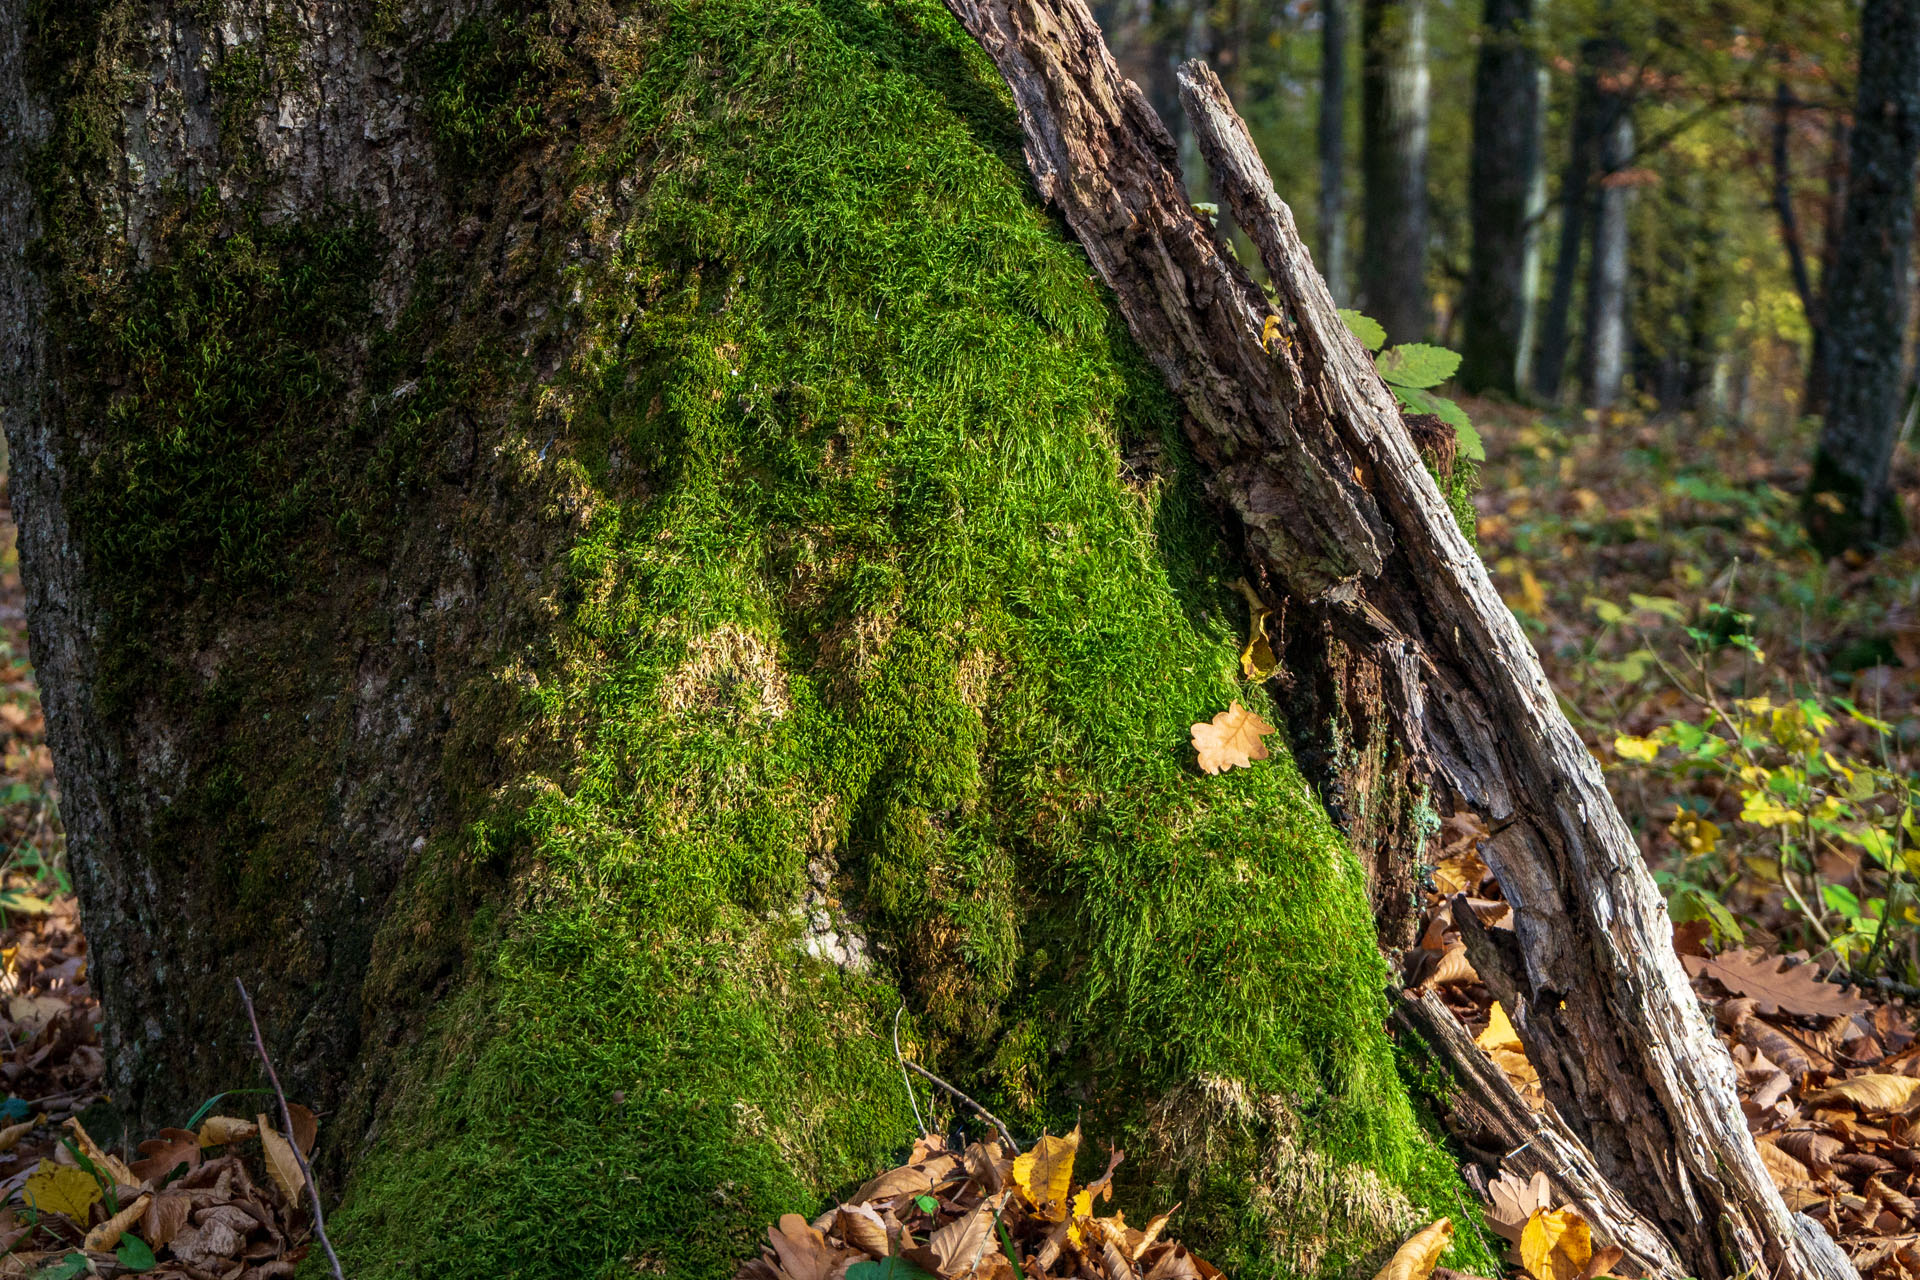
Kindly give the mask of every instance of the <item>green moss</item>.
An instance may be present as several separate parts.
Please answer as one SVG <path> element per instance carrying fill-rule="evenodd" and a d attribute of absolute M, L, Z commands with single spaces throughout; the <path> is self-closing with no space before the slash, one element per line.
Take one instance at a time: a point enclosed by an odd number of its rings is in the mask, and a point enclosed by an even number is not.
<path fill-rule="evenodd" d="M 388 554 L 459 416 L 487 422 L 489 495 L 516 521 L 574 522 L 545 644 L 485 650 L 451 702 L 441 791 L 452 807 L 378 925 L 361 1016 L 434 1006 L 408 1048 L 368 1048 L 361 1085 L 386 1099 L 359 1149 L 335 1231 L 357 1276 L 725 1276 L 780 1212 L 809 1212 L 899 1157 L 913 1126 L 885 1029 L 903 1001 L 917 1051 L 1027 1132 L 1074 1123 L 1130 1149 L 1130 1214 L 1189 1202 L 1183 1235 L 1245 1278 L 1363 1270 L 1403 1228 L 1460 1208 L 1461 1191 L 1399 1080 L 1361 873 L 1288 757 L 1214 779 L 1193 770 L 1187 731 L 1236 699 L 1282 721 L 1287 710 L 1237 679 L 1239 574 L 1190 473 L 1172 404 L 1075 248 L 1029 190 L 1010 107 L 989 65 L 933 0 L 673 0 L 558 43 L 548 15 L 476 17 L 410 63 L 443 163 L 489 254 L 430 263 L 399 321 L 383 325 L 373 304 L 384 248 L 353 212 L 269 226 L 246 207 L 183 205 L 149 268 L 103 283 L 79 269 L 106 242 L 82 200 L 44 189 L 44 206 L 70 212 L 43 248 L 77 281 L 64 320 L 111 387 L 106 445 L 75 495 L 76 525 L 121 598 L 110 650 L 140 671 L 142 622 L 278 600 Z M 288 790 L 336 764 L 280 717 L 199 761 L 174 823 L 220 856 L 218 887 L 238 903 L 304 902 L 301 831 L 325 825 L 324 796 Z M 224 725 L 327 701 L 358 658 L 288 646 L 238 661 L 212 714 Z M 804 952 L 808 885 L 872 944 L 873 969 L 849 974 Z M 312 674 L 310 689 L 260 679 L 277 665 Z M 564 226 L 524 229 L 534 199 Z M 1491 1264 L 1472 1240 L 1457 1261 Z"/>
<path fill-rule="evenodd" d="M 808 1212 L 895 1158 L 912 1129 L 883 1028 L 903 995 L 922 1051 L 1027 1131 L 1087 1120 L 1105 1138 L 1154 1140 L 1154 1100 L 1198 1077 L 1232 1080 L 1276 1104 L 1240 1157 L 1139 1168 L 1140 1212 L 1204 1191 L 1193 1232 L 1246 1276 L 1338 1271 L 1378 1256 L 1381 1219 L 1326 1220 L 1261 1188 L 1257 1173 L 1278 1132 L 1335 1171 L 1373 1170 L 1387 1199 L 1457 1214 L 1458 1186 L 1411 1112 L 1382 1029 L 1385 984 L 1357 869 L 1288 760 L 1212 779 L 1191 769 L 1186 730 L 1235 699 L 1280 714 L 1236 676 L 1236 574 L 1185 469 L 1173 410 L 1077 253 L 1031 199 L 992 72 L 937 5 L 749 0 L 662 10 L 618 92 L 625 130 L 578 160 L 583 188 L 637 165 L 647 175 L 610 262 L 573 270 L 588 331 L 550 404 L 564 404 L 570 473 L 591 494 L 592 518 L 572 552 L 568 644 L 535 683 L 542 731 L 582 745 L 568 767 L 515 792 L 536 797 L 513 821 L 523 903 L 498 940 L 476 940 L 482 975 L 436 1017 L 409 1096 L 358 1169 L 340 1228 L 364 1274 L 724 1274 L 779 1212 Z M 813 862 L 884 959 L 874 976 L 850 976 L 803 955 L 794 906 Z M 431 67 L 506 66 L 469 27 Z M 1150 442 L 1173 470 L 1130 488 L 1118 457 Z"/>

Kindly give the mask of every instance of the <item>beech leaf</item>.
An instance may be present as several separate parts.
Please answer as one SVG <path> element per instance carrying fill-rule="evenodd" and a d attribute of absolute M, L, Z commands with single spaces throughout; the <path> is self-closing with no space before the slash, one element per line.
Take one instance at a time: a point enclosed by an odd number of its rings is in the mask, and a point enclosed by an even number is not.
<path fill-rule="evenodd" d="M 1535 1211 L 1526 1224 L 1521 1237 L 1520 1250 L 1522 1265 L 1538 1280 L 1579 1280 L 1593 1254 L 1590 1229 L 1584 1218 L 1573 1209 L 1541 1210 Z"/>
<path fill-rule="evenodd" d="M 58 1164 L 44 1159 L 34 1173 L 27 1178 L 23 1188 L 23 1198 L 28 1205 L 43 1214 L 61 1214 L 80 1224 L 85 1224 L 92 1206 L 102 1198 L 102 1191 L 94 1177 L 78 1167 Z"/>
<path fill-rule="evenodd" d="M 255 1118 L 259 1134 L 267 1159 L 268 1172 L 290 1206 L 297 1206 L 306 1185 L 305 1177 L 291 1144 L 269 1121 L 264 1113 Z"/>
<path fill-rule="evenodd" d="M 1449 1218 L 1441 1218 L 1414 1235 L 1401 1245 L 1376 1275 L 1374 1280 L 1428 1280 L 1441 1257 L 1452 1244 L 1453 1227 Z"/>
<path fill-rule="evenodd" d="M 1269 751 L 1260 739 L 1275 732 L 1276 728 L 1234 700 L 1228 710 L 1220 713 L 1210 722 L 1196 723 L 1191 728 L 1192 742 L 1196 750 L 1200 768 L 1209 775 L 1216 775 L 1234 767 L 1250 767 L 1252 762 L 1269 758 Z"/>
<path fill-rule="evenodd" d="M 1804 1101 L 1813 1106 L 1842 1101 L 1853 1103 L 1862 1111 L 1899 1111 L 1907 1108 L 1920 1088 L 1920 1078 L 1880 1073 L 1868 1073 L 1845 1080 L 1807 1096 Z"/>
<path fill-rule="evenodd" d="M 1031 1149 L 1015 1158 L 1012 1173 L 1015 1186 L 1046 1221 L 1060 1222 L 1067 1218 L 1074 1160 L 1080 1140 L 1081 1130 L 1077 1127 L 1065 1137 L 1042 1136 Z"/>

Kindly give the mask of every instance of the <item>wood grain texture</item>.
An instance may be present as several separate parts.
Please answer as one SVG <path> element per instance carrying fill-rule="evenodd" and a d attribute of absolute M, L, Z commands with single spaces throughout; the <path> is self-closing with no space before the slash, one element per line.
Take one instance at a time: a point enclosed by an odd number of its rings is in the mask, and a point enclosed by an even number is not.
<path fill-rule="evenodd" d="M 1562 714 L 1534 652 L 1454 521 L 1363 348 L 1346 330 L 1260 158 L 1214 75 L 1197 62 L 1182 69 L 1182 100 L 1218 188 L 1259 251 L 1274 288 L 1280 329 L 1270 351 L 1262 342 L 1266 301 L 1189 206 L 1170 139 L 1135 87 L 1120 76 L 1082 0 L 948 0 L 1012 88 L 1039 191 L 1061 211 L 1116 297 L 1134 335 L 1188 409 L 1188 430 L 1218 497 L 1248 523 L 1250 551 L 1297 602 L 1321 616 L 1330 642 L 1367 654 L 1379 675 L 1380 715 L 1430 781 L 1482 815 L 1494 832 L 1489 858 L 1514 909 L 1518 947 L 1477 967 L 1508 1006 L 1551 1100 L 1592 1154 L 1598 1172 L 1661 1230 L 1684 1269 L 1707 1279 L 1745 1274 L 1849 1280 L 1855 1272 L 1823 1233 L 1798 1226 L 1765 1173 L 1739 1108 L 1732 1065 L 1701 1012 L 1671 946 L 1666 908 L 1592 758 Z"/>

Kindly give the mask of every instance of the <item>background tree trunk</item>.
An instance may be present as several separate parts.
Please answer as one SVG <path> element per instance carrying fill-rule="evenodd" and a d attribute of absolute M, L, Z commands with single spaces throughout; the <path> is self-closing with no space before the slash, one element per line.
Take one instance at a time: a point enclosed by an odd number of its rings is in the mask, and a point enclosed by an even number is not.
<path fill-rule="evenodd" d="M 1320 170 L 1318 210 L 1320 264 L 1333 297 L 1344 306 L 1350 296 L 1347 282 L 1346 177 L 1345 139 L 1350 0 L 1321 0 L 1321 73 L 1317 140 Z"/>
<path fill-rule="evenodd" d="M 1631 94 L 1621 80 L 1625 73 L 1624 50 L 1617 42 L 1606 41 L 1597 52 L 1596 110 L 1598 178 L 1592 197 L 1592 234 L 1582 353 L 1582 380 L 1587 403 L 1596 408 L 1610 408 L 1619 397 L 1626 369 L 1629 262 L 1629 207 L 1633 189 L 1619 179 L 1632 160 L 1634 141 Z"/>
<path fill-rule="evenodd" d="M 1473 240 L 1465 302 L 1463 356 L 1459 377 L 1463 388 L 1514 395 L 1521 389 L 1529 330 L 1537 242 L 1531 217 L 1540 167 L 1540 81 L 1536 57 L 1527 42 L 1533 0 L 1486 0 L 1483 12 L 1483 33 L 1476 71 L 1469 198 Z"/>
<path fill-rule="evenodd" d="M 1542 320 L 1534 367 L 1534 389 L 1539 396 L 1551 402 L 1559 400 L 1569 353 L 1573 302 L 1592 212 L 1599 129 L 1600 102 L 1597 70 L 1593 58 L 1598 46 L 1591 41 L 1583 45 L 1570 126 L 1571 134 L 1559 192 L 1560 224 L 1552 287 Z"/>
<path fill-rule="evenodd" d="M 802 3 L 516 6 L 311 4 L 259 25 L 197 6 L 0 4 L 0 387 L 32 631 L 117 1102 L 140 1130 L 183 1121 L 203 1097 L 256 1080 L 230 979 L 244 977 L 291 1089 L 320 1108 L 333 1233 L 355 1276 L 726 1275 L 780 1212 L 808 1212 L 888 1165 L 915 1132 L 885 1030 L 903 1002 L 909 1047 L 1029 1133 L 1075 1122 L 1124 1146 L 1141 1207 L 1187 1202 L 1181 1234 L 1232 1275 L 1277 1278 L 1362 1269 L 1466 1194 L 1399 1083 L 1365 876 L 1288 754 L 1225 778 L 1195 773 L 1185 734 L 1234 700 L 1315 731 L 1311 699 L 1237 679 L 1246 562 L 1223 541 L 1171 397 L 1021 169 L 1018 128 L 952 17 L 918 0 L 871 12 Z M 1307 510 L 1271 535 L 1330 533 L 1329 572 L 1370 551 L 1369 532 Z M 1357 798 L 1372 822 L 1415 806 L 1390 769 Z M 1276 394 L 1270 367 L 1251 365 L 1246 394 Z M 1484 1243 L 1465 1238 L 1457 1264 L 1494 1266 Z"/>
<path fill-rule="evenodd" d="M 1432 325 L 1431 296 L 1427 284 L 1428 218 L 1426 182 L 1430 100 L 1425 0 L 1363 0 L 1362 55 L 1364 218 L 1359 307 L 1381 323 L 1393 343 L 1425 340 Z"/>
<path fill-rule="evenodd" d="M 1910 307 L 1908 273 L 1913 233 L 1915 165 L 1920 153 L 1920 0 L 1868 0 L 1862 11 L 1858 97 L 1851 137 L 1846 208 L 1826 295 L 1828 405 L 1802 512 L 1814 544 L 1829 553 L 1895 541 L 1905 532 L 1905 520 L 1890 486 L 1890 470 L 1901 423 L 1903 347 Z"/>

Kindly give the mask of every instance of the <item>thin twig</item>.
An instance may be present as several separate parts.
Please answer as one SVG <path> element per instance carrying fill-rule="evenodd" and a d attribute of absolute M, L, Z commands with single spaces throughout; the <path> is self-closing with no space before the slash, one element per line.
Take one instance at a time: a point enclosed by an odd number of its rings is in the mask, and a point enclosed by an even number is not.
<path fill-rule="evenodd" d="M 267 1051 L 252 1001 L 242 981 L 236 976 L 235 981 L 252 1029 L 255 1045 L 278 1102 L 287 1140 L 304 1178 L 312 1202 L 315 1233 L 328 1257 L 335 1280 L 345 1280 L 341 1265 L 327 1235 L 320 1195 L 310 1167 L 296 1137 L 288 1102 Z"/>
<path fill-rule="evenodd" d="M 907 1091 L 917 1126 L 923 1137 L 931 1136 L 918 1110 L 917 1097 L 907 1070 L 907 1063 L 900 1048 L 899 1029 L 900 1019 L 904 1011 L 904 1002 L 896 1011 L 892 1028 L 893 1048 L 900 1066 L 903 1084 Z"/>
<path fill-rule="evenodd" d="M 1020 1148 L 1003 1122 L 970 1097 L 940 1077 L 913 1062 L 902 1060 L 907 1067 L 969 1107 L 996 1128 L 1000 1136 L 1011 1152 L 1018 1156 Z"/>

